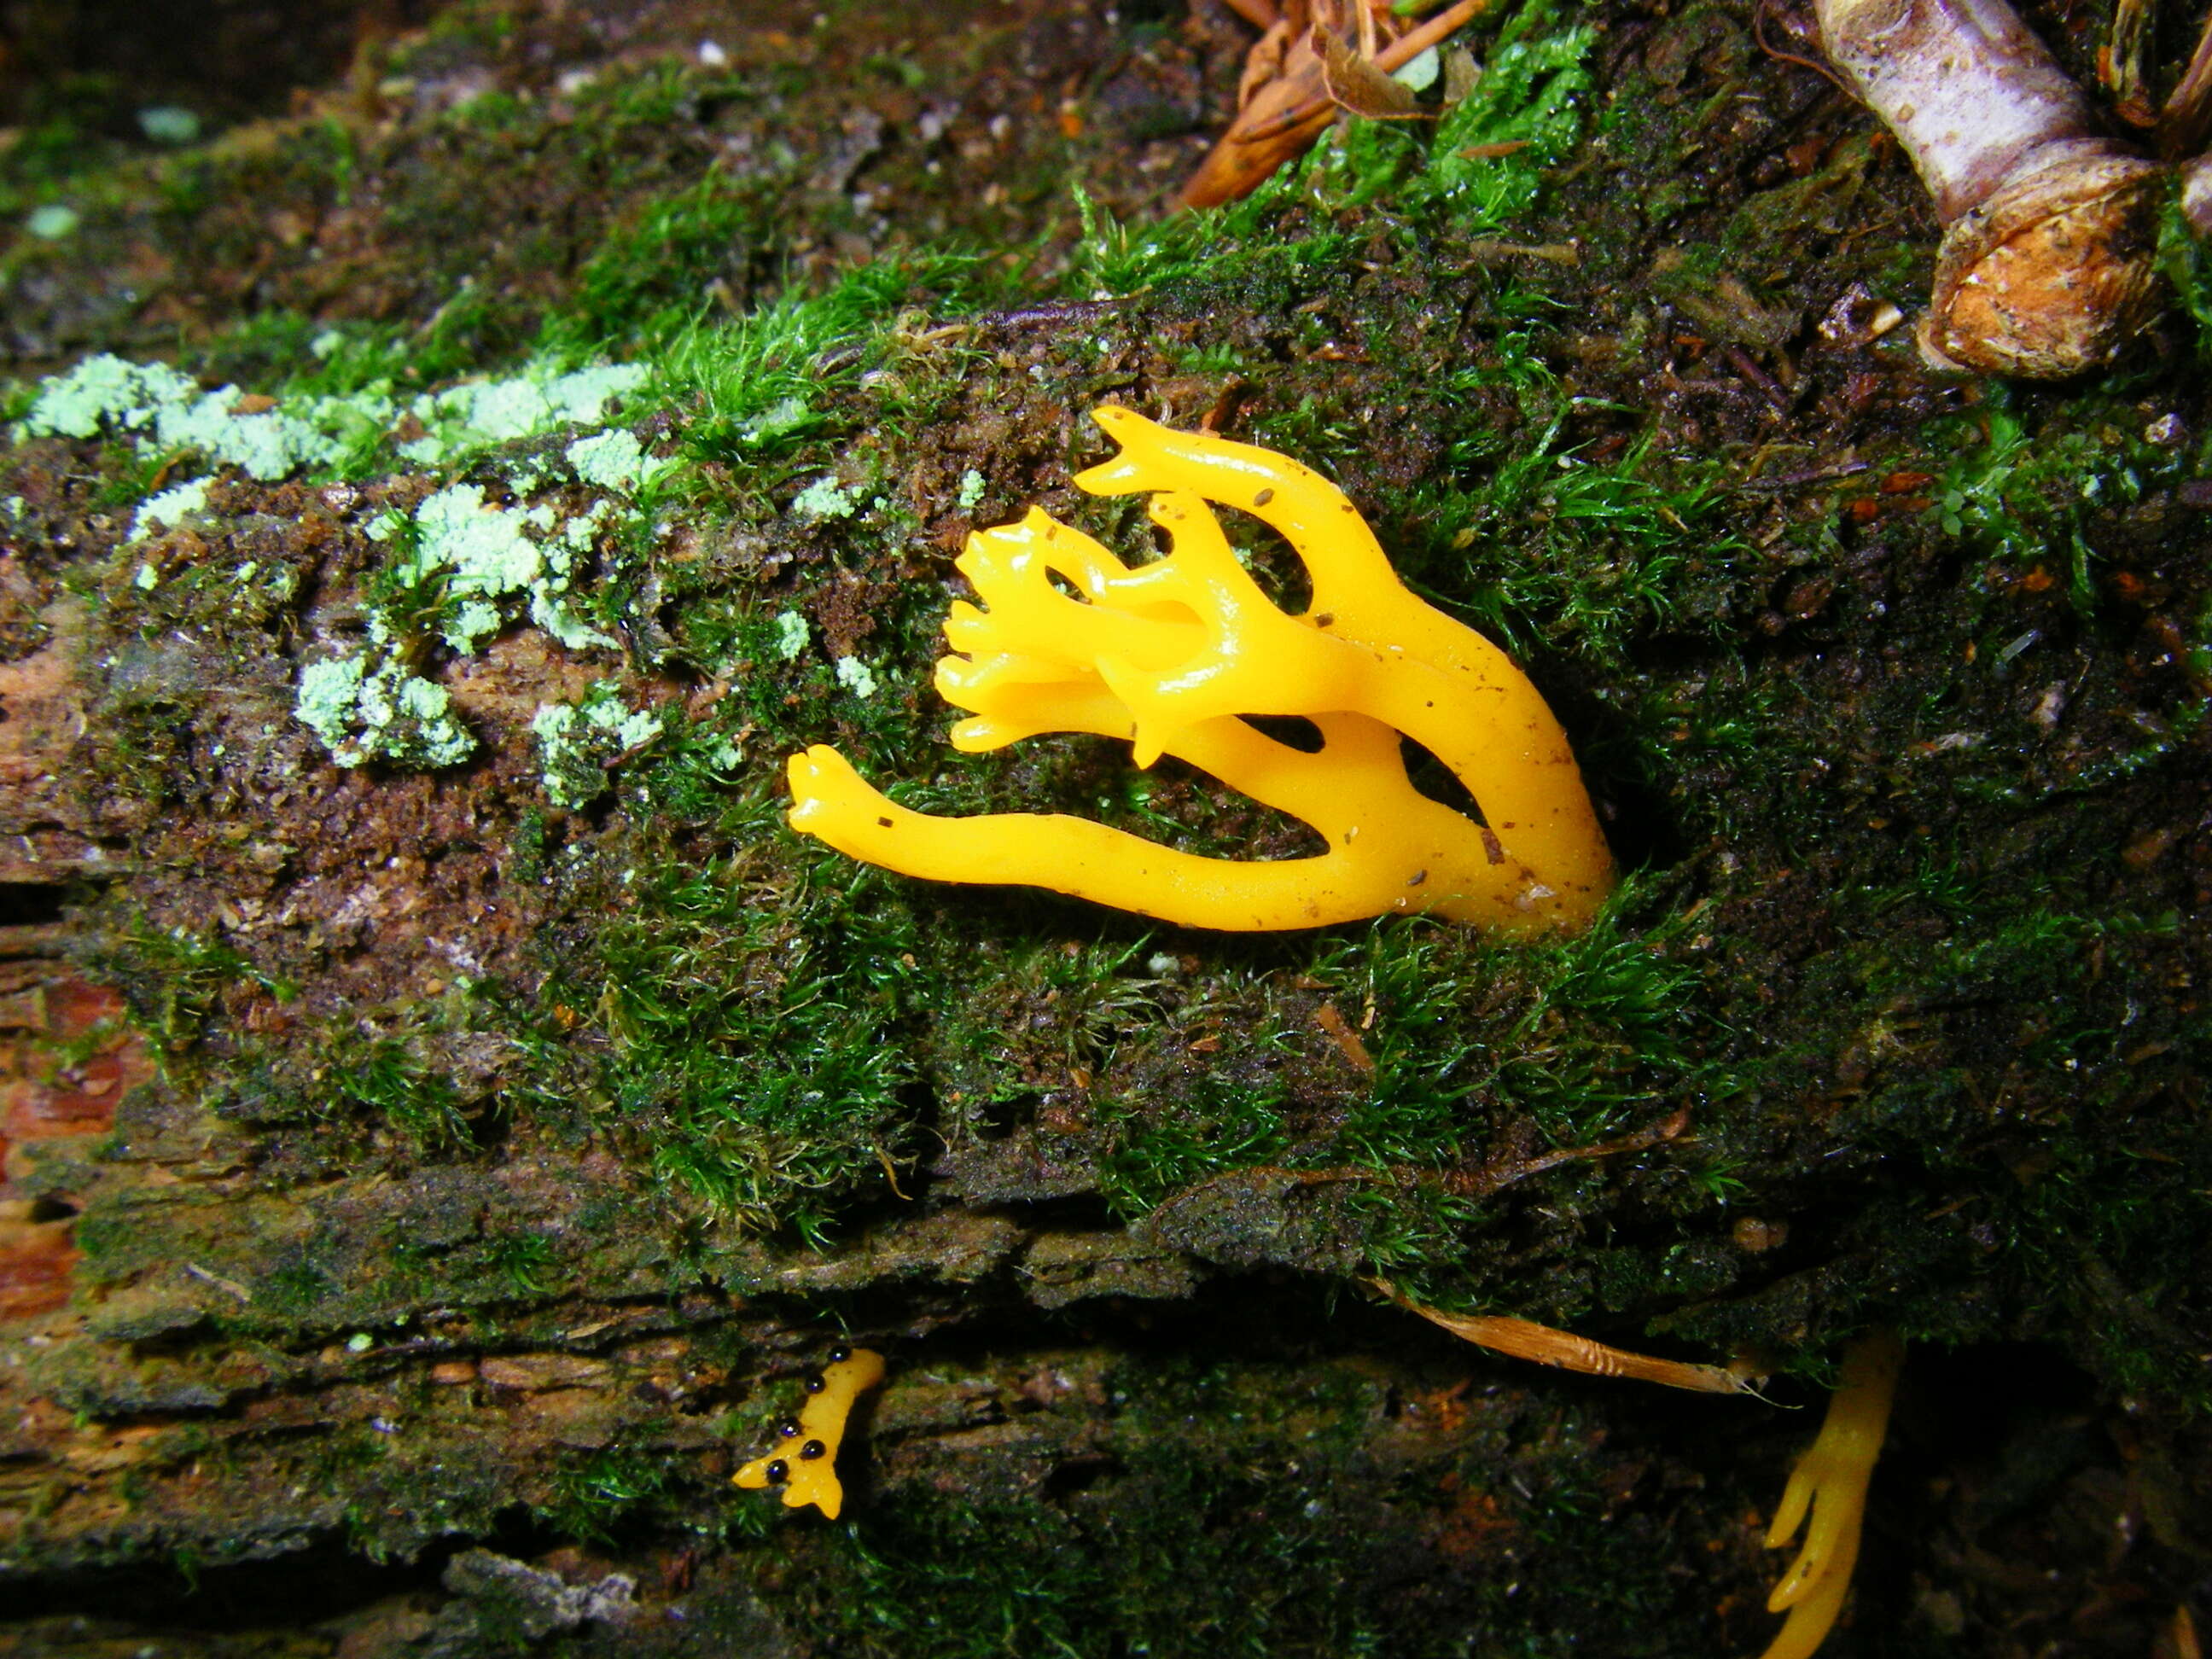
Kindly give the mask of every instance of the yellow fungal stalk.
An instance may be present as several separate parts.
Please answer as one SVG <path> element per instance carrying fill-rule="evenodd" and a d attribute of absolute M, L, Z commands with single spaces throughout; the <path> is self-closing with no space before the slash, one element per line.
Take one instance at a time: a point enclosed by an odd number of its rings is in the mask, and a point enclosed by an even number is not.
<path fill-rule="evenodd" d="M 1884 1439 L 1903 1355 L 1903 1345 L 1893 1331 L 1878 1330 L 1856 1340 L 1845 1352 L 1839 1381 L 1817 1440 L 1796 1462 L 1765 1542 L 1768 1548 L 1784 1547 L 1811 1516 L 1799 1554 L 1767 1601 L 1769 1612 L 1788 1612 L 1788 1620 L 1762 1659 L 1807 1659 L 1819 1648 L 1842 1609 L 1856 1563 L 1869 1480 Z"/>
<path fill-rule="evenodd" d="M 1074 480 L 1093 495 L 1150 494 L 1149 513 L 1173 544 L 1169 556 L 1133 568 L 1084 534 L 1033 508 L 1021 523 L 974 533 L 958 565 L 988 608 L 956 602 L 944 628 L 951 652 L 937 665 L 938 690 L 972 715 L 952 727 L 953 746 L 977 753 L 1045 732 L 1090 732 L 1131 741 L 1139 767 L 1170 753 L 1318 831 L 1328 850 L 1311 858 L 1259 862 L 1197 857 L 1072 816 L 1014 813 L 947 819 L 904 810 L 866 782 L 834 749 L 818 745 L 791 758 L 792 824 L 854 857 L 929 880 L 1030 884 L 1184 925 L 1234 930 L 1285 930 L 1413 910 L 1508 931 L 1586 925 L 1612 882 L 1612 863 L 1562 730 L 1530 682 L 1491 643 L 1415 597 L 1399 580 L 1352 504 L 1324 478 L 1284 456 L 1202 434 L 1177 433 L 1112 405 L 1094 412 L 1122 453 Z M 1208 502 L 1248 511 L 1282 534 L 1307 568 L 1314 597 L 1304 615 L 1285 615 L 1240 566 Z M 1423 745 L 1458 775 L 1484 812 L 1481 825 L 1418 793 L 1405 773 L 1401 734 Z M 1245 715 L 1302 716 L 1319 729 L 1323 747 L 1310 754 L 1267 737 Z"/>
<path fill-rule="evenodd" d="M 842 1488 L 834 1467 L 851 1410 L 858 1396 L 881 1382 L 885 1370 L 881 1355 L 871 1350 L 840 1347 L 831 1349 L 830 1362 L 821 1373 L 807 1378 L 808 1397 L 799 1417 L 781 1425 L 779 1443 L 771 1451 L 742 1467 L 732 1478 L 735 1485 L 747 1489 L 781 1486 L 787 1508 L 812 1504 L 828 1518 L 835 1520 L 842 1510 Z"/>

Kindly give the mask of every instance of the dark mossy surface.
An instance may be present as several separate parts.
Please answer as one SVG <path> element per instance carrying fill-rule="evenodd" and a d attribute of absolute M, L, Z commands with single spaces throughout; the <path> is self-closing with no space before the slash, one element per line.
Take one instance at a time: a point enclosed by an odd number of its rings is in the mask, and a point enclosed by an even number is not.
<path fill-rule="evenodd" d="M 0 242 L 15 442 L 0 453 L 0 642 L 64 713 L 4 798 L 26 951 L 122 994 L 128 1014 L 22 1062 L 40 1078 L 143 1052 L 100 1134 L 10 1134 L 9 1224 L 70 1231 L 68 1301 L 0 1326 L 0 1569 L 25 1653 L 385 1654 L 1753 1653 L 1772 1631 L 1760 1530 L 1814 1413 L 1547 1372 L 1479 1352 L 1377 1301 L 1367 1281 L 1678 1358 L 1772 1371 L 1775 1402 L 1815 1405 L 1844 1340 L 1886 1322 L 1914 1345 L 1838 1656 L 2145 1653 L 2205 1608 L 2212 1153 L 2200 981 L 2212 970 L 2212 488 L 2194 250 L 2172 249 L 2186 303 L 2121 371 L 2056 389 L 1935 378 L 1911 343 L 1935 230 L 1910 171 L 1825 81 L 1759 52 L 1746 6 L 1537 6 L 1474 32 L 1477 92 L 1433 123 L 1352 127 L 1242 207 L 1163 221 L 1158 207 L 1227 115 L 1245 33 L 1224 10 L 981 3 L 936 9 L 471 3 L 363 21 L 350 69 L 276 104 L 215 100 L 203 137 L 167 149 L 129 137 L 127 79 L 23 88 L 0 218 L 67 204 L 74 228 Z M 1508 944 L 1414 918 L 1271 938 L 1182 932 L 1031 892 L 931 887 L 854 865 L 783 826 L 782 757 L 826 742 L 917 810 L 1068 810 L 1215 855 L 1294 856 L 1309 833 L 1185 769 L 1073 738 L 960 757 L 928 680 L 963 537 L 1038 503 L 1124 550 L 1149 544 L 1139 508 L 1068 484 L 1108 450 L 1084 415 L 1103 400 L 1286 451 L 1340 483 L 1425 597 L 1508 646 L 1562 717 L 1626 877 L 1583 937 Z M 319 410 L 333 444 L 271 477 L 118 419 L 40 434 L 42 386 L 100 351 L 236 387 L 232 422 Z M 841 1333 L 885 1349 L 892 1378 L 848 1453 L 845 1518 L 795 1517 L 726 1485 Z M 426 725 L 347 768 L 300 718 L 304 669 L 345 659 L 438 686 L 474 753 L 429 767 Z M 473 650 L 464 565 L 425 556 L 454 489 L 575 550 L 567 589 L 502 590 Z M 457 438 L 426 394 L 612 363 L 637 370 L 597 416 Z M 595 477 L 572 444 L 631 433 L 645 470 Z M 532 730 L 553 704 L 609 714 L 557 754 Z M 202 503 L 135 534 L 140 505 L 199 476 Z M 1261 572 L 1285 580 L 1284 550 L 1232 525 Z"/>

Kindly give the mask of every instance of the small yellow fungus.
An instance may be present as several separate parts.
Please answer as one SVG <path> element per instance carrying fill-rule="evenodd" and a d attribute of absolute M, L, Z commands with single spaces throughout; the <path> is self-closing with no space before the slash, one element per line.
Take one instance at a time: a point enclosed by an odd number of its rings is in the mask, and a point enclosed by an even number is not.
<path fill-rule="evenodd" d="M 1858 1338 L 1847 1350 L 1820 1433 L 1796 1464 L 1765 1543 L 1769 1549 L 1784 1547 L 1812 1515 L 1800 1553 L 1767 1602 L 1769 1612 L 1788 1612 L 1788 1620 L 1762 1659 L 1807 1659 L 1819 1648 L 1842 1609 L 1856 1560 L 1869 1482 L 1882 1444 L 1903 1357 L 1903 1344 L 1895 1333 L 1883 1328 Z"/>
<path fill-rule="evenodd" d="M 881 1355 L 866 1348 L 848 1349 L 841 1345 L 830 1350 L 830 1362 L 822 1372 L 806 1378 L 807 1399 L 799 1416 L 779 1425 L 780 1441 L 771 1451 L 744 1465 L 732 1478 L 733 1485 L 750 1489 L 780 1486 L 787 1508 L 814 1504 L 828 1519 L 836 1519 L 842 1510 L 843 1491 L 834 1466 L 856 1397 L 881 1382 L 885 1369 Z"/>
<path fill-rule="evenodd" d="M 1135 568 L 1035 507 L 1021 523 L 975 532 L 957 564 L 988 608 L 955 603 L 936 687 L 971 716 L 951 729 L 954 747 L 977 753 L 1044 732 L 1090 732 L 1129 740 L 1140 768 L 1171 753 L 1318 831 L 1328 850 L 1309 858 L 1252 862 L 1194 856 L 1073 816 L 1013 813 L 947 819 L 902 809 L 864 781 L 836 750 L 818 745 L 789 760 L 793 826 L 856 858 L 929 880 L 1030 884 L 1185 925 L 1232 930 L 1285 930 L 1414 910 L 1507 931 L 1586 925 L 1612 882 L 1612 863 L 1563 731 L 1532 684 L 1492 644 L 1418 599 L 1398 578 L 1352 502 L 1319 474 L 1267 450 L 1160 426 L 1112 405 L 1094 412 L 1122 453 L 1074 480 L 1096 495 L 1150 492 L 1149 516 L 1170 535 L 1170 554 Z M 1241 567 L 1207 502 L 1247 510 L 1280 533 L 1308 569 L 1313 598 L 1303 615 L 1285 614 Z M 1419 793 L 1407 776 L 1401 736 L 1421 744 L 1457 774 L 1484 813 L 1480 824 Z M 1243 716 L 1302 716 L 1318 730 L 1322 746 L 1310 753 L 1269 738 Z"/>

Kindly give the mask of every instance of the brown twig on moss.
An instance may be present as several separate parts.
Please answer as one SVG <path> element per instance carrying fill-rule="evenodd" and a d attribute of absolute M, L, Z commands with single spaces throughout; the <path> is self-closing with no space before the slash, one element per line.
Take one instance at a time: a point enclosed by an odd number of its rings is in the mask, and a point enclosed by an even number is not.
<path fill-rule="evenodd" d="M 2131 127 L 2142 129 L 2153 126 L 2159 117 L 2148 88 L 2145 61 L 2151 34 L 2154 9 L 2153 0 L 2116 0 L 2108 45 L 2098 54 L 2098 78 L 2112 101 L 2115 112 Z"/>
<path fill-rule="evenodd" d="M 1272 1164 L 1248 1165 L 1224 1171 L 1192 1185 L 1182 1196 L 1222 1186 L 1276 1184 L 1293 1188 L 1351 1183 L 1427 1188 L 1458 1197 L 1486 1197 L 1520 1181 L 1566 1164 L 1640 1151 L 1680 1138 L 1689 1125 L 1689 1112 L 1682 1108 L 1656 1124 L 1607 1141 L 1559 1149 L 1531 1157 L 1499 1157 L 1478 1166 L 1439 1170 L 1399 1164 L 1387 1166 L 1344 1165 L 1299 1169 Z"/>
<path fill-rule="evenodd" d="M 2160 155 L 2172 160 L 2197 155 L 2194 167 L 2201 170 L 2206 161 L 2199 153 L 2212 137 L 2212 15 L 2209 15 L 2189 63 L 2160 109 L 2153 135 Z M 2212 234 L 2212 220 L 2191 213 L 2191 222 L 2201 234 Z"/>

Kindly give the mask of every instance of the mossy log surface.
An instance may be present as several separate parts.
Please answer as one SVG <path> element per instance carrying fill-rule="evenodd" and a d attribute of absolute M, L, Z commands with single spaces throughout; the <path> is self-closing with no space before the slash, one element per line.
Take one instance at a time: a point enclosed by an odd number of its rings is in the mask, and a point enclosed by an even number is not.
<path fill-rule="evenodd" d="M 1249 31 L 1224 5 L 957 0 L 933 8 L 468 0 L 265 30 L 225 8 L 228 58 L 196 69 L 68 7 L 33 5 L 0 70 L 0 1644 L 23 1654 L 380 1655 L 1729 1654 L 1770 1639 L 1764 1528 L 1845 1339 L 1887 1323 L 1911 1346 L 1853 1601 L 1830 1655 L 2191 1654 L 2212 1582 L 2212 1038 L 2202 1003 L 2212 965 L 2212 414 L 2196 250 L 2173 238 L 2174 315 L 2111 376 L 2057 388 L 1938 378 L 1912 349 L 1936 229 L 1910 170 L 1826 80 L 1760 50 L 1748 3 L 1503 9 L 1422 95 L 1433 119 L 1340 126 L 1310 160 L 1237 208 L 1158 217 L 1231 110 Z M 1181 932 L 1030 892 L 930 887 L 852 865 L 783 826 L 781 757 L 825 741 L 920 810 L 1070 810 L 1215 855 L 1297 856 L 1307 833 L 1188 770 L 1073 738 L 957 757 L 928 680 L 963 538 L 1038 503 L 1132 555 L 1152 544 L 1137 505 L 1079 498 L 1068 477 L 1107 453 L 1085 413 L 1106 399 L 1290 453 L 1340 483 L 1423 595 L 1507 646 L 1565 723 L 1627 879 L 1587 935 L 1509 945 L 1412 918 L 1265 939 Z M 847 1443 L 838 1523 L 728 1487 L 839 1340 L 881 1349 L 891 1372 Z M 1380 1298 L 1376 1278 L 1439 1308 L 1523 1316 L 1624 1347 L 1771 1375 L 1764 1397 L 1698 1396 L 1547 1370 L 1475 1350 Z M 2081 71 L 2099 44 L 2079 8 L 2033 15 Z M 1245 522 L 1239 546 L 1293 600 L 1284 551 Z"/>

